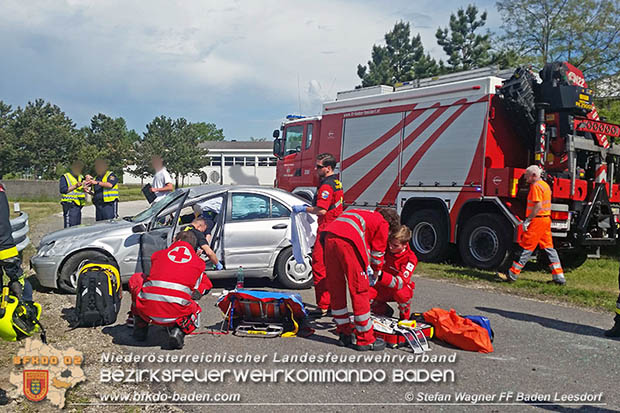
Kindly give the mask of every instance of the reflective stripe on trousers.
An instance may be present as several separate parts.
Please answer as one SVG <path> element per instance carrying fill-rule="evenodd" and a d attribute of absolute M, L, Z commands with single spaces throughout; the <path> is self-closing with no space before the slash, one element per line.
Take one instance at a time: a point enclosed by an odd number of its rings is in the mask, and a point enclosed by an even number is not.
<path fill-rule="evenodd" d="M 361 332 L 365 332 L 370 330 L 372 328 L 373 324 L 371 320 L 370 319 L 370 312 L 357 316 L 354 316 L 355 327 L 357 331 Z"/>

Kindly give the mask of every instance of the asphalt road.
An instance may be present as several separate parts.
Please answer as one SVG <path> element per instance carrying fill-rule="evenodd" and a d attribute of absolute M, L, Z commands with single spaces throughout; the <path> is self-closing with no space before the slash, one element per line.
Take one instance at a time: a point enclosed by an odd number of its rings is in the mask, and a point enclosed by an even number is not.
<path fill-rule="evenodd" d="M 204 334 L 187 337 L 185 348 L 175 354 L 254 354 L 267 356 L 265 362 L 236 364 L 169 364 L 168 367 L 210 369 L 358 369 L 383 370 L 388 374 L 385 382 L 328 384 L 286 383 L 282 377 L 277 383 L 237 384 L 231 379 L 224 384 L 184 383 L 180 381 L 167 385 L 153 385 L 155 391 L 186 393 L 197 392 L 205 393 L 232 392 L 241 394 L 240 402 L 259 410 L 266 409 L 264 404 L 277 403 L 279 408 L 298 412 L 302 405 L 313 411 L 346 411 L 353 408 L 372 411 L 384 408 L 399 410 L 438 410 L 460 411 L 471 406 L 415 404 L 436 394 L 452 395 L 450 402 L 454 404 L 458 392 L 490 395 L 493 403 L 506 402 L 500 399 L 502 392 L 514 392 L 510 402 L 515 402 L 518 392 L 531 395 L 580 394 L 603 394 L 600 402 L 561 406 L 556 402 L 535 405 L 524 403 L 514 406 L 490 404 L 474 406 L 477 410 L 491 411 L 535 409 L 570 411 L 584 407 L 600 411 L 615 411 L 620 408 L 619 382 L 620 372 L 620 341 L 603 338 L 602 333 L 611 324 L 611 316 L 502 294 L 488 290 L 465 287 L 423 278 L 416 278 L 415 311 L 423 311 L 433 307 L 454 308 L 461 314 L 484 314 L 491 320 L 495 333 L 494 352 L 489 354 L 474 353 L 458 350 L 437 342 L 432 342 L 430 355 L 456 355 L 455 363 L 407 362 L 323 364 L 297 363 L 286 364 L 274 362 L 274 352 L 280 360 L 287 355 L 318 354 L 358 355 L 363 354 L 336 346 L 336 338 L 330 331 L 334 326 L 328 317 L 312 324 L 317 333 L 307 338 L 284 338 L 266 339 Z M 106 334 L 111 334 L 120 351 L 138 354 L 165 353 L 171 352 L 162 348 L 167 333 L 160 328 L 152 328 L 146 343 L 134 342 L 127 327 L 120 325 L 103 329 Z M 394 369 L 454 370 L 454 383 L 392 383 Z M 203 327 L 198 331 L 203 332 L 222 321 L 221 313 L 214 306 L 217 298 L 211 295 L 203 298 L 200 303 L 203 309 Z M 304 302 L 313 303 L 312 289 L 301 292 Z M 387 349 L 386 353 L 392 355 L 408 355 L 411 351 Z M 162 368 L 166 364 L 139 363 L 140 368 Z M 181 408 L 186 411 L 203 410 L 203 405 L 186 405 Z M 407 400 L 413 396 L 414 405 Z M 122 304 L 127 308 L 129 299 Z"/>
<path fill-rule="evenodd" d="M 224 383 L 204 383 L 190 382 L 126 384 L 117 388 L 144 394 L 191 394 L 239 393 L 238 405 L 196 403 L 168 407 L 172 410 L 192 411 L 215 410 L 242 410 L 329 411 L 376 411 L 381 410 L 412 411 L 461 411 L 465 410 L 498 411 L 546 410 L 559 411 L 620 411 L 620 341 L 602 338 L 603 331 L 611 326 L 612 315 L 511 296 L 487 289 L 457 285 L 417 276 L 414 303 L 414 311 L 424 311 L 433 307 L 454 308 L 461 314 L 480 314 L 490 318 L 495 333 L 494 352 L 489 354 L 472 353 L 456 349 L 439 342 L 432 342 L 429 355 L 456 355 L 456 362 L 435 363 L 428 361 L 407 362 L 398 360 L 378 363 L 276 363 L 286 357 L 305 354 L 358 356 L 362 353 L 336 346 L 331 319 L 326 318 L 310 323 L 316 333 L 308 338 L 286 338 L 264 339 L 208 334 L 212 327 L 219 327 L 223 317 L 214 304 L 223 288 L 231 288 L 234 280 L 218 282 L 211 294 L 199 301 L 203 309 L 201 334 L 187 337 L 184 349 L 179 351 L 164 350 L 166 332 L 161 328 L 152 326 L 147 342 L 137 343 L 131 336 L 131 329 L 123 324 L 130 305 L 129 294 L 125 294 L 118 325 L 103 327 L 102 332 L 116 345 L 103 347 L 118 354 L 159 355 L 256 355 L 265 361 L 244 363 L 161 363 L 143 362 L 128 364 L 110 363 L 102 367 L 151 369 L 174 368 L 220 371 L 225 370 L 277 369 L 303 371 L 322 369 L 366 369 L 377 375 L 383 371 L 386 375 L 384 382 L 352 383 L 289 383 L 281 375 L 276 382 L 246 383 L 238 384 L 231 375 L 225 377 Z M 434 370 L 453 371 L 455 380 L 441 383 L 425 382 L 393 383 L 394 370 L 410 370 L 410 374 Z M 564 395 L 581 395 L 585 393 L 596 395 L 602 393 L 602 399 L 584 403 L 562 404 L 553 400 Z M 147 206 L 143 201 L 120 203 L 120 215 L 132 215 Z M 511 406 L 497 403 L 515 403 L 519 392 L 530 397 L 551 397 L 552 401 L 539 404 L 523 402 Z M 457 399 L 457 394 L 486 395 L 488 399 L 475 405 Z M 250 280 L 246 288 L 272 288 L 268 281 Z M 412 353 L 405 349 L 388 349 L 383 353 L 394 356 L 406 356 Z M 313 289 L 299 292 L 306 303 L 314 303 Z M 432 397 L 443 400 L 444 404 L 428 404 Z M 87 394 L 92 402 L 96 402 L 93 394 Z M 86 219 L 92 219 L 85 208 Z M 513 392 L 507 400 L 507 392 Z"/>

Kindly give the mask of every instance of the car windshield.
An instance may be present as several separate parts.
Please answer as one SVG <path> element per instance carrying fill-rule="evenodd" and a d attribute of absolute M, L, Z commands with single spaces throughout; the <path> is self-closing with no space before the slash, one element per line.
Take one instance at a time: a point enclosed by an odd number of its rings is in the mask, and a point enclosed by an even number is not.
<path fill-rule="evenodd" d="M 139 213 L 131 218 L 131 222 L 141 223 L 149 220 L 160 213 L 164 209 L 171 204 L 172 201 L 176 199 L 179 195 L 183 194 L 179 191 L 176 191 L 169 193 L 156 202 L 155 202 L 147 209 Z"/>

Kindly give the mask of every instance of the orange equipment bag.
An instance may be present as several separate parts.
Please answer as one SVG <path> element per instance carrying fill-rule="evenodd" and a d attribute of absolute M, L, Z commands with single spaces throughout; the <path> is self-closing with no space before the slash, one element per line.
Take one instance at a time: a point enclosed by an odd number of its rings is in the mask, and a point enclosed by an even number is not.
<path fill-rule="evenodd" d="M 487 330 L 470 320 L 459 316 L 454 309 L 447 311 L 440 308 L 433 308 L 423 314 L 425 321 L 434 326 L 436 338 L 457 347 L 465 350 L 485 353 L 489 353 L 493 352 L 493 347 Z"/>

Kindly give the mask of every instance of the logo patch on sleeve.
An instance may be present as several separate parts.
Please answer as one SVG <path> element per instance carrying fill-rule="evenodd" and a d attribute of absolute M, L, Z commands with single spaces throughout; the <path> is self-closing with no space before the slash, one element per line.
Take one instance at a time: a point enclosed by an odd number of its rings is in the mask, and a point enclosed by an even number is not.
<path fill-rule="evenodd" d="M 412 271 L 415 269 L 415 265 L 411 262 L 409 262 L 408 264 L 407 262 L 406 268 L 407 270 Z"/>
<path fill-rule="evenodd" d="M 330 195 L 329 191 L 325 190 L 321 192 L 321 198 L 323 199 L 327 199 L 329 196 Z"/>

